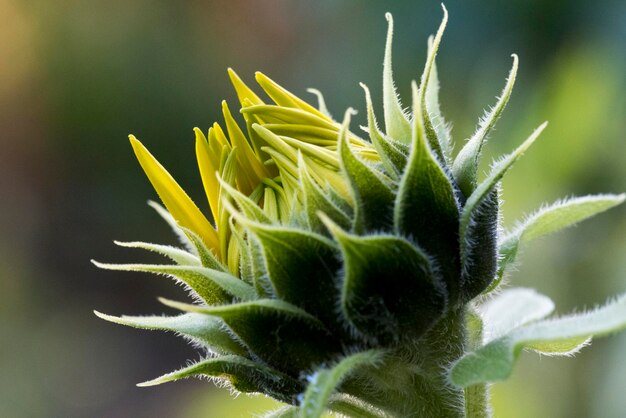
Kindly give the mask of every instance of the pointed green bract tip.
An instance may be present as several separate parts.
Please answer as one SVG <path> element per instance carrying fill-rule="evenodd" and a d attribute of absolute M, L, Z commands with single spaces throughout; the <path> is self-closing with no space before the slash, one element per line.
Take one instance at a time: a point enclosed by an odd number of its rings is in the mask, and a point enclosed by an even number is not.
<path fill-rule="evenodd" d="M 117 317 L 105 314 L 100 312 L 96 310 L 93 310 L 93 313 L 98 317 L 104 320 L 111 322 L 116 322 Z"/>

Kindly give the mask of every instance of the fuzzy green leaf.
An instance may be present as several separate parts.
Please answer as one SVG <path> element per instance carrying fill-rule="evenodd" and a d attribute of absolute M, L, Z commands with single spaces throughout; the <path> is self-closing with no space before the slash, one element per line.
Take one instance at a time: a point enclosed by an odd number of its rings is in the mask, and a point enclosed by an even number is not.
<path fill-rule="evenodd" d="M 110 264 L 100 263 L 92 260 L 93 264 L 100 268 L 111 270 L 126 271 L 137 271 L 168 275 L 180 281 L 185 284 L 192 290 L 204 301 L 208 304 L 220 304 L 232 301 L 233 297 L 242 300 L 251 300 L 256 298 L 256 294 L 253 287 L 228 273 L 218 271 L 202 267 L 166 265 L 136 264 Z"/>
<path fill-rule="evenodd" d="M 297 375 L 303 371 L 309 370 L 313 366 L 328 361 L 339 353 L 339 345 L 320 321 L 300 308 L 280 300 L 261 299 L 251 302 L 209 307 L 182 303 L 161 299 L 162 304 L 188 312 L 204 313 L 221 318 L 237 337 L 244 343 L 251 353 L 276 368 L 290 374 Z"/>
<path fill-rule="evenodd" d="M 494 187 L 483 200 L 478 208 L 474 210 L 462 244 L 463 250 L 461 287 L 463 301 L 469 301 L 482 292 L 492 283 L 496 275 L 498 264 L 498 251 L 499 203 L 499 194 L 498 187 Z"/>
<path fill-rule="evenodd" d="M 273 289 L 267 274 L 263 258 L 262 249 L 257 241 L 249 239 L 248 242 L 248 250 L 250 254 L 251 264 L 255 288 L 260 297 L 267 298 L 273 296 Z"/>
<path fill-rule="evenodd" d="M 328 405 L 328 409 L 339 414 L 340 416 L 366 418 L 391 418 L 394 416 L 353 397 L 344 395 L 336 395 L 331 398 Z"/>
<path fill-rule="evenodd" d="M 528 241 L 544 236 L 568 227 L 620 204 L 625 200 L 626 194 L 615 195 L 605 194 L 607 195 L 586 196 L 569 199 L 557 202 L 536 212 L 523 221 L 510 233 L 504 238 L 500 246 L 500 252 L 502 259 L 500 265 L 500 276 L 504 273 L 504 269 L 515 261 L 519 248 Z"/>
<path fill-rule="evenodd" d="M 461 150 L 457 156 L 452 167 L 452 171 L 459 187 L 465 197 L 469 197 L 476 187 L 477 183 L 477 172 L 481 150 L 489 135 L 503 111 L 510 98 L 515 81 L 518 67 L 518 59 L 517 55 L 513 54 L 513 65 L 511 69 L 505 86 L 496 105 L 490 111 L 485 114 L 481 120 L 477 130 Z"/>
<path fill-rule="evenodd" d="M 449 162 L 450 157 L 452 150 L 452 142 L 450 128 L 443 116 L 440 108 L 439 99 L 439 91 L 440 87 L 436 62 L 433 58 L 430 75 L 425 94 L 425 104 L 424 108 L 427 112 L 432 122 L 432 125 L 441 148 L 445 161 Z M 433 55 L 434 37 L 430 35 L 428 42 L 428 56 Z"/>
<path fill-rule="evenodd" d="M 383 69 L 383 104 L 386 134 L 395 140 L 404 143 L 410 143 L 411 139 L 411 127 L 407 117 L 402 108 L 398 94 L 397 94 L 393 78 L 392 61 L 393 18 L 388 12 L 385 16 L 388 22 L 388 28 L 385 51 Z"/>
<path fill-rule="evenodd" d="M 323 94 L 318 90 L 313 88 L 307 88 L 306 91 L 316 96 L 318 101 L 318 109 L 322 114 L 330 119 L 333 119 L 332 115 L 328 109 L 325 102 Z"/>
<path fill-rule="evenodd" d="M 442 284 L 434 274 L 429 260 L 422 251 L 405 239 L 390 235 L 357 236 L 345 232 L 327 218 L 321 216 L 340 246 L 344 260 L 345 270 L 341 293 L 341 308 L 346 319 L 361 333 L 369 337 L 381 339 L 387 342 L 403 338 L 413 339 L 418 338 L 431 327 L 444 311 L 446 306 L 446 296 Z"/>
<path fill-rule="evenodd" d="M 334 304 L 337 285 L 335 277 L 342 265 L 337 257 L 338 250 L 332 241 L 320 235 L 300 229 L 264 225 L 248 222 L 243 225 L 257 237 L 264 256 L 265 268 L 273 288 L 278 297 L 303 309 L 321 319 L 327 324 L 335 321 Z"/>
<path fill-rule="evenodd" d="M 602 336 L 617 332 L 626 328 L 626 294 L 602 307 L 586 313 L 575 314 L 556 319 L 541 321 L 520 327 L 505 335 L 491 342 L 474 352 L 468 353 L 453 365 L 450 375 L 451 381 L 457 386 L 466 387 L 476 383 L 500 381 L 507 379 L 510 375 L 515 362 L 522 350 L 526 348 L 547 354 L 562 355 L 569 355 L 584 345 L 590 336 Z"/>
<path fill-rule="evenodd" d="M 543 318 L 549 315 L 554 310 L 554 304 L 550 298 L 539 293 L 532 289 L 522 288 L 512 288 L 503 291 L 482 305 L 478 308 L 483 322 L 483 341 L 488 342 L 498 338 L 518 327 Z"/>
<path fill-rule="evenodd" d="M 143 242 L 127 242 L 113 241 L 116 245 L 127 248 L 138 248 L 143 249 L 160 254 L 167 257 L 179 265 L 184 265 L 199 266 L 201 263 L 198 257 L 182 249 L 170 246 L 154 244 Z"/>
<path fill-rule="evenodd" d="M 272 224 L 272 221 L 254 201 L 225 182 L 220 179 L 220 184 L 226 196 L 231 197 L 244 215 L 248 218 L 255 221 L 268 224 Z M 229 208 L 228 204 L 223 205 L 228 209 Z"/>
<path fill-rule="evenodd" d="M 202 265 L 207 268 L 219 271 L 227 271 L 227 268 L 221 263 L 217 259 L 214 254 L 206 245 L 199 235 L 192 231 L 186 228 L 180 227 L 181 231 L 189 241 L 195 250 L 194 252 L 198 254 L 200 260 Z"/>
<path fill-rule="evenodd" d="M 400 183 L 395 202 L 394 215 L 394 224 L 396 232 L 413 238 L 434 259 L 443 275 L 452 305 L 456 303 L 459 291 L 458 277 L 460 269 L 458 255 L 459 210 L 450 180 L 432 153 L 426 139 L 422 119 L 422 112 L 416 85 L 413 82 L 414 116 L 413 142 L 407 166 Z"/>
<path fill-rule="evenodd" d="M 189 313 L 171 317 L 159 316 L 122 316 L 118 317 L 104 314 L 94 311 L 97 316 L 107 321 L 136 328 L 152 330 L 172 331 L 180 334 L 208 348 L 212 351 L 218 352 L 222 354 L 235 354 L 243 356 L 247 355 L 246 349 L 240 344 L 234 340 L 229 332 L 225 330 L 224 323 L 220 319 L 207 315 L 195 313 Z"/>
<path fill-rule="evenodd" d="M 425 136 L 433 153 L 436 155 L 440 162 L 445 164 L 447 161 L 442 149 L 442 139 L 439 138 L 433 124 L 427 105 L 426 97 L 435 62 L 436 55 L 447 23 L 448 17 L 447 9 L 441 4 L 444 14 L 440 26 L 429 49 L 427 60 L 421 79 L 419 90 L 420 94 L 420 103 L 421 117 L 423 122 Z"/>
<path fill-rule="evenodd" d="M 379 131 L 374 113 L 370 91 L 365 84 L 361 83 L 361 87 L 364 89 L 366 97 L 368 124 L 368 132 L 371 140 L 387 171 L 387 174 L 391 176 L 396 180 L 404 169 L 407 159 L 407 155 L 402 151 L 401 147 L 406 145 L 386 137 Z"/>
<path fill-rule="evenodd" d="M 317 215 L 318 210 L 323 212 L 335 222 L 344 228 L 350 228 L 352 222 L 349 216 L 345 213 L 343 209 L 334 202 L 332 197 L 328 195 L 319 187 L 306 168 L 306 166 L 301 154 L 299 154 L 298 165 L 305 209 L 308 223 L 310 227 L 314 232 L 321 233 L 325 233 L 325 228 Z"/>
<path fill-rule="evenodd" d="M 298 418 L 298 414 L 299 408 L 292 406 L 288 405 L 280 408 L 263 414 L 261 418 Z"/>
<path fill-rule="evenodd" d="M 461 213 L 459 228 L 459 234 L 461 246 L 461 265 L 465 267 L 471 265 L 472 259 L 470 258 L 474 251 L 471 247 L 473 246 L 472 236 L 473 232 L 471 227 L 477 217 L 485 216 L 480 213 L 483 209 L 493 205 L 491 202 L 494 198 L 493 194 L 499 182 L 506 173 L 512 166 L 534 142 L 547 125 L 547 121 L 538 127 L 515 151 L 501 159 L 494 164 L 488 176 L 479 185 L 469 197 L 466 202 Z"/>
<path fill-rule="evenodd" d="M 383 352 L 376 350 L 371 350 L 357 353 L 344 358 L 331 368 L 325 368 L 315 371 L 308 379 L 309 383 L 304 394 L 304 398 L 300 407 L 300 418 L 319 418 L 327 408 L 328 401 L 344 379 L 356 370 L 364 366 L 368 366 L 375 365 L 381 358 Z"/>
<path fill-rule="evenodd" d="M 264 393 L 284 402 L 293 402 L 295 397 L 302 389 L 301 384 L 294 379 L 268 367 L 243 357 L 234 355 L 227 355 L 203 360 L 174 372 L 166 374 L 158 378 L 138 384 L 141 387 L 152 386 L 191 377 L 213 377 L 229 383 L 238 391 L 246 393 Z"/>
<path fill-rule="evenodd" d="M 342 168 L 350 182 L 355 201 L 355 223 L 354 228 L 358 233 L 388 228 L 393 223 L 389 216 L 394 200 L 394 193 L 390 185 L 376 172 L 353 153 L 347 139 L 347 133 L 349 128 L 351 109 L 346 112 L 342 128 L 339 135 L 338 151 Z"/>
<path fill-rule="evenodd" d="M 148 205 L 153 208 L 162 219 L 166 221 L 181 243 L 185 248 L 193 254 L 198 255 L 196 247 L 190 240 L 186 234 L 174 218 L 167 210 L 167 209 L 157 202 L 149 200 Z"/>

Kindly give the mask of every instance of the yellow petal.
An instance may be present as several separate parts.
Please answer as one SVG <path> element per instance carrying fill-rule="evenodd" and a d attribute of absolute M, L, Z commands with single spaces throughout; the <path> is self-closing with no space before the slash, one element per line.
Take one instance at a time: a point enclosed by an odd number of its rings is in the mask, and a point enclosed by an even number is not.
<path fill-rule="evenodd" d="M 136 156 L 142 168 L 162 201 L 170 213 L 181 226 L 189 229 L 197 233 L 203 240 L 207 246 L 215 251 L 219 257 L 219 253 L 217 232 L 191 199 L 184 191 L 167 171 L 132 134 L 129 138 Z"/>
<path fill-rule="evenodd" d="M 287 107 L 295 107 L 314 114 L 322 118 L 332 121 L 330 118 L 316 108 L 312 106 L 290 92 L 288 91 L 260 72 L 256 72 L 255 77 L 257 82 L 277 105 Z"/>
<path fill-rule="evenodd" d="M 212 139 L 210 137 L 210 144 L 212 149 L 216 155 L 220 155 L 222 148 L 226 147 L 230 148 L 230 143 L 221 127 L 218 123 L 214 123 L 212 129 L 214 135 L 215 141 L 211 141 Z"/>
<path fill-rule="evenodd" d="M 239 151 L 237 156 L 239 165 L 242 169 L 238 176 L 248 187 L 249 188 L 240 190 L 246 194 L 250 194 L 258 184 L 261 179 L 269 176 L 269 172 L 262 163 L 259 158 L 254 152 L 250 144 L 234 119 L 225 100 L 222 103 L 222 109 L 228 133 L 232 146 L 237 147 Z M 243 176 L 248 181 L 243 181 Z"/>
<path fill-rule="evenodd" d="M 279 211 L 276 193 L 271 187 L 266 187 L 264 191 L 264 198 L 263 209 L 267 217 L 274 221 L 279 221 Z"/>
<path fill-rule="evenodd" d="M 220 245 L 220 249 L 225 258 L 227 258 L 228 244 L 230 238 L 230 234 L 228 214 L 223 204 L 227 196 L 223 190 L 221 183 L 219 189 L 219 204 L 218 208 L 219 212 L 219 221 L 215 221 L 218 227 L 218 236 Z M 220 169 L 220 176 L 223 182 L 231 186 L 235 184 L 236 173 L 237 148 L 233 148 L 228 154 L 223 155 L 225 158 L 223 165 Z"/>
<path fill-rule="evenodd" d="M 248 100 L 254 105 L 258 105 L 263 104 L 263 101 L 247 86 L 235 72 L 235 71 L 230 68 L 228 70 L 228 74 L 235 89 L 240 102 L 243 108 L 245 106 L 244 101 Z"/>
<path fill-rule="evenodd" d="M 199 128 L 193 128 L 196 136 L 196 156 L 199 169 L 205 192 L 216 225 L 218 221 L 219 184 L 216 178 L 215 174 L 219 167 L 219 160 L 216 161 L 216 159 L 209 147 L 207 139 Z"/>

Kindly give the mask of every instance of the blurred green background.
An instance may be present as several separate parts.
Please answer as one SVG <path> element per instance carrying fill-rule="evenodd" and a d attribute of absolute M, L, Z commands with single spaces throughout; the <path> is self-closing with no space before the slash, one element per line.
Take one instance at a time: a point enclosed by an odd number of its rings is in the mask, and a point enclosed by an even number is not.
<path fill-rule="evenodd" d="M 134 160 L 126 134 L 137 134 L 199 203 L 204 199 L 195 163 L 192 128 L 220 120 L 220 99 L 236 102 L 225 71 L 231 65 L 248 81 L 258 69 L 306 98 L 305 87 L 316 87 L 326 93 L 327 104 L 337 116 L 348 106 L 364 109 L 360 80 L 370 86 L 379 102 L 386 10 L 395 14 L 394 64 L 400 93 L 408 104 L 409 82 L 421 74 L 427 36 L 436 30 L 442 15 L 438 1 L 283 1 L 29 0 L 0 0 L 0 417 L 245 417 L 263 410 L 269 402 L 240 396 L 235 402 L 208 382 L 188 381 L 146 389 L 135 388 L 134 384 L 179 367 L 199 355 L 174 336 L 128 329 L 100 321 L 91 312 L 93 308 L 117 315 L 166 312 L 155 297 L 184 298 L 183 292 L 168 281 L 144 275 L 97 271 L 88 260 L 116 261 L 151 260 L 147 255 L 114 247 L 112 239 L 175 243 L 168 229 L 144 202 L 157 198 Z M 501 90 L 515 51 L 522 61 L 515 94 L 488 147 L 488 158 L 511 149 L 545 119 L 552 122 L 543 137 L 504 181 L 505 226 L 542 204 L 566 195 L 626 191 L 626 1 L 620 0 L 508 0 L 447 1 L 450 21 L 438 59 L 444 112 L 453 123 L 457 148 L 472 133 L 478 118 Z M 524 353 L 510 381 L 494 386 L 494 410 L 499 417 L 623 417 L 626 413 L 626 335 L 599 340 L 573 359 L 548 359 Z M 621 207 L 568 231 L 541 241 L 525 252 L 523 265 L 510 279 L 513 285 L 535 287 L 554 298 L 560 313 L 594 305 L 626 289 L 626 207 Z"/>

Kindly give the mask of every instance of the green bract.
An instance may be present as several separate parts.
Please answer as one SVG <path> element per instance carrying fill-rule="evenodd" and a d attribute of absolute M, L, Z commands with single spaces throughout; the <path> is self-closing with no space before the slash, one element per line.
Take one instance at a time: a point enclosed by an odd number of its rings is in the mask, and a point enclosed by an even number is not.
<path fill-rule="evenodd" d="M 330 117 L 319 92 L 319 111 L 258 72 L 255 79 L 272 101 L 267 104 L 229 69 L 246 124 L 243 130 L 235 121 L 225 101 L 222 106 L 226 130 L 216 123 L 205 133 L 195 128 L 197 160 L 213 222 L 211 222 L 140 142 L 131 136 L 134 151 L 166 208 L 152 204 L 181 237 L 183 248 L 137 242 L 117 244 L 157 252 L 170 259 L 173 264 L 94 264 L 105 269 L 152 272 L 169 276 L 187 286 L 194 303 L 161 300 L 164 304 L 184 312 L 175 317 L 115 317 L 97 313 L 102 319 L 134 327 L 175 331 L 204 350 L 204 360 L 140 385 L 145 386 L 195 376 L 209 376 L 241 392 L 265 394 L 288 405 L 267 416 L 316 418 L 328 410 L 352 417 L 488 417 L 487 383 L 507 378 L 520 351 L 526 348 L 548 354 L 570 354 L 586 344 L 593 335 L 603 335 L 626 328 L 626 295 L 586 314 L 544 320 L 555 308 L 549 298 L 528 289 L 510 289 L 493 293 L 525 243 L 575 223 L 623 202 L 625 195 L 604 195 L 573 198 L 545 207 L 508 232 L 500 231 L 500 180 L 547 126 L 543 123 L 522 145 L 496 162 L 483 180 L 476 175 L 482 149 L 511 94 L 518 66 L 517 56 L 499 101 L 482 119 L 476 132 L 453 159 L 451 136 L 439 109 L 435 59 L 448 16 L 444 8 L 444 20 L 429 44 L 428 58 L 419 86 L 413 82 L 411 112 L 406 113 L 395 91 L 391 63 L 392 20 L 390 14 L 383 75 L 384 132 L 378 127 L 369 90 L 364 85 L 368 123 L 365 139 L 350 131 L 350 109 L 340 124 Z"/>

